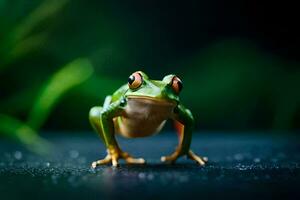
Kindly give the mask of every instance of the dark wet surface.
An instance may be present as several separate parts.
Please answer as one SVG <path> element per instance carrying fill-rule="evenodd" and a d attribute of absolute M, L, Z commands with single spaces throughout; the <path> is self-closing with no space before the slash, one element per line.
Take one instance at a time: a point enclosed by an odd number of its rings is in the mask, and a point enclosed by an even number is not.
<path fill-rule="evenodd" d="M 279 136 L 268 134 L 257 134 L 253 133 L 245 134 L 216 134 L 210 133 L 194 134 L 192 148 L 195 153 L 208 157 L 210 162 L 204 167 L 200 167 L 192 161 L 182 158 L 176 165 L 166 165 L 160 163 L 160 156 L 169 154 L 173 151 L 177 143 L 175 134 L 162 134 L 151 137 L 139 139 L 128 139 L 118 138 L 122 148 L 137 157 L 143 157 L 147 160 L 148 164 L 144 166 L 127 166 L 122 162 L 120 167 L 116 169 L 106 165 L 93 170 L 89 168 L 91 161 L 105 156 L 105 149 L 101 142 L 95 134 L 89 133 L 79 135 L 57 133 L 46 135 L 55 146 L 55 151 L 51 156 L 41 157 L 28 152 L 21 147 L 6 141 L 0 141 L 0 199 L 24 199 L 28 198 L 49 199 L 60 199 L 64 198 L 73 199 L 181 199 L 185 198 L 200 199 L 214 198 L 225 199 L 231 198 L 240 199 L 262 198 L 267 199 L 299 199 L 300 195 L 300 138 L 291 135 Z"/>

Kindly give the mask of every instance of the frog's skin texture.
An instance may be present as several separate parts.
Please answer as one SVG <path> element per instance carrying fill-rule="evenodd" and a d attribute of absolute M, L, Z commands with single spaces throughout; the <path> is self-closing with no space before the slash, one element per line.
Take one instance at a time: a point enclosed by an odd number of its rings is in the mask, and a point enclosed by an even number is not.
<path fill-rule="evenodd" d="M 137 71 L 130 76 L 128 80 L 128 84 L 123 85 L 114 93 L 110 96 L 107 96 L 102 107 L 99 106 L 91 108 L 89 115 L 89 119 L 92 126 L 102 139 L 107 149 L 107 155 L 104 159 L 93 162 L 91 167 L 95 168 L 98 165 L 110 163 L 114 166 L 118 166 L 119 159 L 124 159 L 126 163 L 135 164 L 144 164 L 145 160 L 141 158 L 134 158 L 127 153 L 121 150 L 115 138 L 116 133 L 128 138 L 144 137 L 156 134 L 160 131 L 167 119 L 174 120 L 177 127 L 179 139 L 179 143 L 173 154 L 161 157 L 161 161 L 168 163 L 174 163 L 179 157 L 184 155 L 202 165 L 204 165 L 208 158 L 202 158 L 193 153 L 190 149 L 194 119 L 192 114 L 180 101 L 178 96 L 182 87 L 181 81 L 177 76 L 172 74 L 164 77 L 163 80 L 151 80 L 143 71 Z"/>

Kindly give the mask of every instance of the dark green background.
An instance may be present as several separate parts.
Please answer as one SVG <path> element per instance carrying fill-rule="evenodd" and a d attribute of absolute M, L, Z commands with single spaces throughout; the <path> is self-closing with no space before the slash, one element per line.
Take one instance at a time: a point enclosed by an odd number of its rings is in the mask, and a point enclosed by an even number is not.
<path fill-rule="evenodd" d="M 123 1 L 119 0 L 103 1 L 90 1 L 78 0 L 68 1 L 12 0 L 0 0 L 0 113 L 4 114 L 25 122 L 40 93 L 42 87 L 50 77 L 66 64 L 79 57 L 88 58 L 94 69 L 93 73 L 87 80 L 68 91 L 54 104 L 41 127 L 45 130 L 91 130 L 88 120 L 88 110 L 95 105 L 101 105 L 106 95 L 110 94 L 127 81 L 127 77 L 136 70 L 144 70 L 152 79 L 160 79 L 167 74 L 175 73 L 183 80 L 184 86 L 181 96 L 183 103 L 192 110 L 197 122 L 197 129 L 202 130 L 294 130 L 300 128 L 300 100 L 299 37 L 297 14 L 289 2 L 273 3 L 249 1 L 222 1 L 218 0 L 206 1 Z M 15 47 L 21 48 L 21 53 L 14 54 Z M 31 16 L 33 24 L 26 26 Z M 41 13 L 32 16 L 39 8 Z M 27 30 L 20 28 L 25 25 Z"/>

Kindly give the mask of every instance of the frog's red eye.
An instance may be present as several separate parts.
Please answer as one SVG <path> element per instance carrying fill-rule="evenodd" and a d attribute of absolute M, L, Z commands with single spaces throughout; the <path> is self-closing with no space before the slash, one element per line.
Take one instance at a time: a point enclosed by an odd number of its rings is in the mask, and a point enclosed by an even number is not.
<path fill-rule="evenodd" d="M 128 85 L 130 89 L 135 89 L 141 86 L 141 85 L 143 81 L 143 79 L 140 73 L 137 72 L 133 73 L 133 74 L 129 76 L 128 81 Z"/>
<path fill-rule="evenodd" d="M 171 83 L 172 88 L 175 92 L 175 93 L 179 94 L 183 87 L 182 82 L 177 76 L 174 76 Z"/>

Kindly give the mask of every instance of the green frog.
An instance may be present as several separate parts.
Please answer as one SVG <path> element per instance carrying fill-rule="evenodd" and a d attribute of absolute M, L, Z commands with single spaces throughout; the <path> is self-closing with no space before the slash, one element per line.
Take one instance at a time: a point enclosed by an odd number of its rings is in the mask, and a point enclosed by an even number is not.
<path fill-rule="evenodd" d="M 91 108 L 89 115 L 89 119 L 92 126 L 100 136 L 105 145 L 107 150 L 107 154 L 105 158 L 92 163 L 92 168 L 96 168 L 99 165 L 111 163 L 114 167 L 119 165 L 119 159 L 124 159 L 127 164 L 145 164 L 144 158 L 135 158 L 126 152 L 122 151 L 115 138 L 115 134 L 117 133 L 127 138 L 133 138 L 150 136 L 159 132 L 168 118 L 174 120 L 178 134 L 179 144 L 172 155 L 160 157 L 162 162 L 173 163 L 180 157 L 184 155 L 202 165 L 205 165 L 207 158 L 198 156 L 190 149 L 194 124 L 194 119 L 191 111 L 180 102 L 179 95 L 183 87 L 181 79 L 177 76 L 173 74 L 167 75 L 161 80 L 151 80 L 143 71 L 137 71 L 130 75 L 128 79 L 128 83 L 123 85 L 115 92 L 111 95 L 106 97 L 102 107 L 98 106 Z"/>

